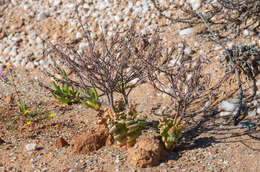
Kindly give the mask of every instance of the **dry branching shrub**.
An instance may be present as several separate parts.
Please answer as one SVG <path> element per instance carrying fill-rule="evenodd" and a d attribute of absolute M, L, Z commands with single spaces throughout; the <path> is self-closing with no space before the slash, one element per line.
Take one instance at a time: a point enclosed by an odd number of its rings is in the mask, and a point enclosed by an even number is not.
<path fill-rule="evenodd" d="M 161 49 L 159 42 L 158 32 L 155 32 L 150 38 L 137 33 L 133 25 L 127 32 L 117 32 L 108 42 L 102 34 L 99 40 L 92 40 L 88 31 L 84 30 L 84 37 L 86 38 L 88 46 L 83 52 L 79 52 L 75 49 L 66 45 L 57 44 L 52 46 L 48 53 L 51 55 L 58 57 L 62 64 L 69 68 L 78 80 L 69 79 L 68 82 L 74 86 L 85 90 L 93 87 L 99 90 L 102 94 L 106 96 L 111 109 L 114 110 L 114 95 L 117 91 L 124 99 L 124 103 L 128 105 L 128 96 L 133 88 L 144 81 L 146 73 L 145 73 L 147 66 L 143 64 L 143 60 L 148 61 L 153 61 L 153 59 L 159 59 L 161 55 L 160 53 Z M 62 75 L 62 68 L 55 62 L 55 71 Z M 65 80 L 60 79 L 49 73 L 57 82 L 65 82 Z"/>
<path fill-rule="evenodd" d="M 225 40 L 228 39 L 232 39 L 240 35 L 245 28 L 251 31 L 255 32 L 255 34 L 259 34 L 260 30 L 260 0 L 216 0 L 218 1 L 206 0 L 201 2 L 200 8 L 194 10 L 190 4 L 191 3 L 177 1 L 171 2 L 173 7 L 169 11 L 169 7 L 162 7 L 157 0 L 151 0 L 158 11 L 159 11 L 160 15 L 166 18 L 174 23 L 182 23 L 185 25 L 182 27 L 191 27 L 195 26 L 199 24 L 203 27 L 204 22 L 199 15 L 203 15 L 205 20 L 210 24 L 212 29 L 214 33 L 220 34 L 220 38 Z M 199 34 L 205 37 L 212 38 L 210 32 L 207 27 L 203 28 Z M 167 12 L 175 12 L 171 16 L 167 15 Z M 173 15 L 177 13 L 179 15 Z"/>
<path fill-rule="evenodd" d="M 256 78 L 257 76 L 260 72 L 260 49 L 253 45 L 245 45 L 235 46 L 235 45 L 227 50 L 231 55 L 233 58 L 233 60 L 238 69 L 239 73 L 244 75 L 245 77 L 245 81 L 249 86 L 251 82 L 253 86 L 253 93 L 249 93 L 249 97 L 245 95 L 245 102 L 249 102 L 253 100 L 253 99 L 256 95 L 257 88 L 256 83 Z M 223 63 L 225 68 L 228 72 L 233 70 L 233 68 L 230 64 L 230 58 L 229 58 L 227 53 L 225 51 L 223 54 L 227 63 Z M 250 92 L 250 89 L 244 89 L 245 92 Z"/>
<path fill-rule="evenodd" d="M 242 45 L 238 46 L 234 46 L 228 49 L 228 50 L 232 55 L 236 64 L 240 70 L 240 74 L 242 71 L 248 78 L 249 79 L 255 79 L 255 78 L 260 72 L 260 49 L 253 45 Z M 224 52 L 225 59 L 228 63 L 229 61 L 228 55 Z"/>
<path fill-rule="evenodd" d="M 166 12 L 170 10 L 165 7 L 163 9 L 160 4 L 155 0 L 151 0 L 156 8 L 160 14 L 174 23 L 182 23 L 184 27 L 192 27 L 200 25 L 201 30 L 197 33 L 208 40 L 210 40 L 222 47 L 226 54 L 228 59 L 232 66 L 232 70 L 234 70 L 237 76 L 238 83 L 238 87 L 240 91 L 240 103 L 239 108 L 237 112 L 233 117 L 233 123 L 236 125 L 240 122 L 236 119 L 239 117 L 242 110 L 244 96 L 242 86 L 241 79 L 239 71 L 240 66 L 239 61 L 235 54 L 231 51 L 226 48 L 225 43 L 226 41 L 231 40 L 240 36 L 245 29 L 258 36 L 260 32 L 260 1 L 256 0 L 224 0 L 210 1 L 212 0 L 201 1 L 201 4 L 199 8 L 193 7 L 188 2 L 174 1 L 174 5 L 170 6 L 175 10 L 173 10 L 176 15 L 167 16 Z M 255 74 L 252 70 L 248 68 L 246 74 L 255 75 Z M 255 72 L 256 68 L 252 63 L 250 67 L 253 67 Z M 247 63 L 241 62 L 245 65 Z"/>
<path fill-rule="evenodd" d="M 206 65 L 207 61 L 201 58 L 192 58 L 184 54 L 184 48 L 179 49 L 172 48 L 171 52 L 167 53 L 165 60 L 161 63 L 157 61 L 146 61 L 145 63 L 149 66 L 148 75 L 149 80 L 153 87 L 159 91 L 171 97 L 172 103 L 172 108 L 175 112 L 174 111 L 175 118 L 178 118 L 179 123 L 187 114 L 198 110 L 198 106 L 194 107 L 195 104 L 200 104 L 201 108 L 201 103 L 209 101 L 209 97 L 210 93 L 207 89 L 210 79 L 207 74 L 202 74 L 202 70 L 203 65 Z"/>

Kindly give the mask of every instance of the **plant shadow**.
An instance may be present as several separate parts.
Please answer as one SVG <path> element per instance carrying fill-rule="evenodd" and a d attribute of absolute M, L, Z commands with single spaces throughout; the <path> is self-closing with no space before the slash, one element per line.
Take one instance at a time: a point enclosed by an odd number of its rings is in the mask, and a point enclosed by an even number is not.
<path fill-rule="evenodd" d="M 256 116 L 255 118 L 245 118 L 238 126 L 233 126 L 233 123 L 231 121 L 227 121 L 227 119 L 221 118 L 217 115 L 209 115 L 203 114 L 202 118 L 196 122 L 194 120 L 193 124 L 190 124 L 191 127 L 183 133 L 182 140 L 183 140 L 173 151 L 169 152 L 168 156 L 165 157 L 164 162 L 171 160 L 178 160 L 181 156 L 182 152 L 184 152 L 188 150 L 192 150 L 201 148 L 205 148 L 213 146 L 214 144 L 227 143 L 235 143 L 235 142 L 243 144 L 246 147 L 254 151 L 260 151 L 260 149 L 252 147 L 244 143 L 243 141 L 248 140 L 254 140 L 255 143 L 260 143 L 260 116 Z M 250 128 L 243 125 L 246 124 L 254 124 L 254 127 Z M 242 137 L 246 135 L 248 137 Z"/>

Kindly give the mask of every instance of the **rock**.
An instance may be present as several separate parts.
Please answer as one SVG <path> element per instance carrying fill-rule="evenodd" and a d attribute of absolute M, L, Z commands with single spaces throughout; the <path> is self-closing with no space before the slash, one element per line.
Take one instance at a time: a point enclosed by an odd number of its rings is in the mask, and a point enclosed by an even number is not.
<path fill-rule="evenodd" d="M 17 47 L 13 47 L 9 53 L 9 55 L 14 57 L 17 56 Z"/>
<path fill-rule="evenodd" d="M 229 102 L 235 104 L 239 104 L 240 100 L 240 99 L 235 98 L 231 98 L 230 100 L 229 98 Z"/>
<path fill-rule="evenodd" d="M 47 169 L 46 167 L 42 169 L 43 172 L 47 172 L 48 171 L 48 167 Z"/>
<path fill-rule="evenodd" d="M 59 149 L 68 145 L 68 142 L 62 137 L 58 138 L 57 138 L 55 142 L 55 146 L 58 150 Z"/>
<path fill-rule="evenodd" d="M 97 150 L 106 144 L 106 140 L 109 134 L 108 134 L 107 130 L 103 130 L 92 134 L 86 134 L 73 138 L 71 142 L 70 143 L 71 149 L 73 153 L 82 154 L 86 154 L 94 151 Z"/>
<path fill-rule="evenodd" d="M 27 151 L 32 151 L 37 149 L 37 144 L 33 143 L 29 144 L 28 143 L 25 147 Z"/>
<path fill-rule="evenodd" d="M 136 167 L 140 167 L 142 168 L 155 166 L 159 164 L 166 152 L 162 144 L 158 138 L 157 140 L 154 136 L 154 138 L 149 138 L 143 139 L 138 141 L 134 147 L 128 149 L 128 159 L 131 164 Z"/>
<path fill-rule="evenodd" d="M 5 48 L 2 53 L 6 55 L 9 54 L 10 50 L 11 52 L 11 48 L 9 46 Z"/>
<path fill-rule="evenodd" d="M 220 109 L 230 112 L 233 112 L 236 108 L 238 105 L 236 104 L 231 103 L 227 101 L 222 101 L 220 105 L 219 106 Z"/>
<path fill-rule="evenodd" d="M 81 32 L 77 32 L 76 35 L 76 39 L 82 38 L 82 33 Z"/>
<path fill-rule="evenodd" d="M 222 117 L 228 116 L 232 114 L 229 112 L 220 112 L 219 116 L 220 115 Z"/>
<path fill-rule="evenodd" d="M 192 7 L 193 10 L 196 10 L 200 8 L 201 4 L 201 0 L 190 0 L 188 1 Z"/>
<path fill-rule="evenodd" d="M 13 100 L 13 97 L 14 96 L 10 95 L 8 96 L 4 99 L 7 104 L 12 104 Z"/>
<path fill-rule="evenodd" d="M 248 114 L 249 117 L 253 117 L 256 116 L 256 111 L 253 111 Z"/>
<path fill-rule="evenodd" d="M 257 86 L 260 86 L 260 80 L 257 80 L 256 83 Z"/>
<path fill-rule="evenodd" d="M 193 29 L 191 28 L 186 28 L 188 29 L 184 29 L 179 32 L 180 35 L 182 36 L 187 35 L 193 33 Z"/>
<path fill-rule="evenodd" d="M 80 42 L 82 43 L 79 43 L 79 50 L 84 50 L 87 46 L 88 48 L 88 43 L 84 42 Z"/>
<path fill-rule="evenodd" d="M 188 55 L 192 54 L 192 50 L 189 48 L 185 48 L 184 51 L 185 54 Z"/>
<path fill-rule="evenodd" d="M 258 107 L 257 108 L 257 113 L 260 114 L 260 106 Z"/>
<path fill-rule="evenodd" d="M 140 79 L 138 78 L 136 78 L 130 81 L 130 84 L 134 85 L 137 84 Z"/>
<path fill-rule="evenodd" d="M 244 35 L 247 36 L 249 35 L 249 32 L 246 28 L 243 32 Z"/>
<path fill-rule="evenodd" d="M 39 13 L 38 16 L 38 20 L 42 20 L 47 18 L 49 16 L 44 12 L 43 11 Z"/>

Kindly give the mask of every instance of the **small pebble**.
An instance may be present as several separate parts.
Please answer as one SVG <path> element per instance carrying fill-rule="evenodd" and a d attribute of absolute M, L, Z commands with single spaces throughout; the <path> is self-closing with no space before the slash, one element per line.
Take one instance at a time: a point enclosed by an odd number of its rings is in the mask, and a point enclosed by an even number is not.
<path fill-rule="evenodd" d="M 119 163 L 120 161 L 121 160 L 117 159 L 116 158 L 115 163 Z"/>
<path fill-rule="evenodd" d="M 249 35 L 249 32 L 246 28 L 243 32 L 244 35 L 247 36 Z"/>
<path fill-rule="evenodd" d="M 256 116 L 256 111 L 253 111 L 248 114 L 249 117 L 253 117 Z"/>
<path fill-rule="evenodd" d="M 234 111 L 238 105 L 231 103 L 227 101 L 222 101 L 220 105 L 218 107 L 223 110 L 230 112 Z"/>
<path fill-rule="evenodd" d="M 200 8 L 201 4 L 201 0 L 188 0 L 188 1 L 191 5 L 193 10 L 196 10 Z"/>
<path fill-rule="evenodd" d="M 37 144 L 33 143 L 29 144 L 28 143 L 25 147 L 27 151 L 32 151 L 37 149 Z"/>
<path fill-rule="evenodd" d="M 47 169 L 46 167 L 42 169 L 43 172 L 47 172 L 48 171 L 48 167 Z"/>
<path fill-rule="evenodd" d="M 37 17 L 38 17 L 38 20 L 42 20 L 47 18 L 47 14 L 46 13 L 42 11 L 42 12 L 39 13 Z"/>
<path fill-rule="evenodd" d="M 260 106 L 258 107 L 257 108 L 257 113 L 260 114 Z"/>
<path fill-rule="evenodd" d="M 188 29 L 184 29 L 179 32 L 180 35 L 182 36 L 187 35 L 193 33 L 193 29 L 191 28 L 186 28 Z"/>
<path fill-rule="evenodd" d="M 130 80 L 130 84 L 135 85 L 139 80 L 139 78 L 136 78 L 131 81 Z"/>

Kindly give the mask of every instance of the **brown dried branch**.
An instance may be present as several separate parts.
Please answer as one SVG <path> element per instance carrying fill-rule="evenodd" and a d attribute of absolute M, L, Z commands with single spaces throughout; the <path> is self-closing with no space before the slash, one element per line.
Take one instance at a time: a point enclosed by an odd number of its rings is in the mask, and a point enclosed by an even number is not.
<path fill-rule="evenodd" d="M 86 89 L 93 87 L 97 88 L 102 94 L 106 95 L 109 104 L 112 110 L 114 109 L 114 93 L 117 92 L 123 96 L 125 104 L 128 104 L 128 97 L 133 88 L 140 84 L 144 81 L 146 76 L 147 66 L 143 65 L 142 61 L 153 61 L 153 59 L 159 59 L 161 55 L 160 52 L 161 49 L 160 42 L 157 30 L 151 37 L 144 36 L 135 32 L 134 24 L 128 31 L 120 33 L 118 31 L 115 36 L 110 40 L 106 40 L 104 34 L 100 35 L 100 39 L 96 41 L 92 40 L 90 36 L 90 32 L 83 29 L 88 46 L 81 54 L 71 46 L 59 44 L 53 45 L 51 47 L 47 53 L 53 56 L 59 57 L 61 63 L 70 69 L 75 76 L 76 80 L 68 78 L 68 82 L 72 85 L 79 88 Z M 62 67 L 56 63 L 54 63 L 55 72 L 62 75 Z M 58 82 L 66 82 L 62 79 L 60 79 L 49 73 L 48 75 L 54 78 Z"/>
<path fill-rule="evenodd" d="M 219 38 L 224 40 L 236 38 L 238 36 L 239 36 L 244 29 L 248 29 L 252 31 L 259 35 L 260 21 L 260 1 L 256 0 L 218 0 L 216 1 L 202 1 L 201 8 L 205 8 L 203 15 L 205 19 L 211 26 L 212 32 L 217 34 L 221 37 Z M 160 15 L 167 19 L 173 23 L 180 23 L 184 24 L 183 27 L 193 27 L 199 24 L 204 24 L 203 20 L 202 20 L 198 14 L 198 10 L 193 10 L 189 3 L 180 4 L 177 2 L 170 2 L 175 5 L 170 9 L 163 8 L 157 0 L 151 0 Z M 208 39 L 212 39 L 213 38 L 209 31 L 207 27 L 200 27 L 203 28 L 198 34 Z M 170 11 L 174 11 L 175 15 L 167 16 L 166 11 Z"/>
<path fill-rule="evenodd" d="M 206 79 L 207 76 L 203 75 L 201 71 L 203 63 L 200 58 L 194 59 L 189 58 L 183 53 L 183 49 L 176 50 L 174 55 L 178 55 L 175 62 L 171 60 L 165 61 L 162 64 L 157 61 L 149 62 L 145 60 L 145 64 L 149 66 L 148 77 L 151 84 L 155 89 L 171 97 L 173 107 L 174 107 L 177 117 L 181 120 L 185 115 L 187 110 L 193 102 L 199 99 L 203 99 L 209 96 L 209 94 L 204 94 L 206 91 L 206 86 L 208 83 L 208 78 Z M 168 56 L 166 59 L 170 59 Z"/>

